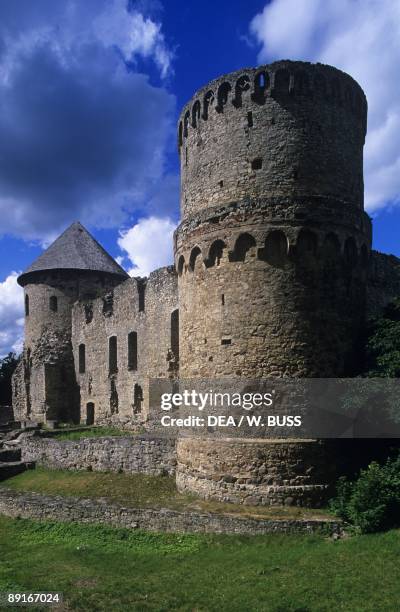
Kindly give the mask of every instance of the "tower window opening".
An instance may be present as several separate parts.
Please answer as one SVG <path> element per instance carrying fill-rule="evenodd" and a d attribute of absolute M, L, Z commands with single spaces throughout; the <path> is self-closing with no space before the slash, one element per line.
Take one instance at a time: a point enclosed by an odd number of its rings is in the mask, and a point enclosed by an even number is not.
<path fill-rule="evenodd" d="M 247 117 L 248 127 L 253 127 L 253 116 L 252 111 L 250 111 L 247 113 Z"/>
<path fill-rule="evenodd" d="M 115 381 L 115 379 L 111 379 L 110 384 L 110 411 L 112 415 L 118 413 L 119 409 L 119 399 Z"/>
<path fill-rule="evenodd" d="M 258 85 L 261 87 L 265 87 L 266 83 L 265 79 L 265 75 L 262 73 L 260 73 L 258 79 Z"/>
<path fill-rule="evenodd" d="M 256 158 L 252 160 L 251 165 L 252 170 L 259 170 L 262 168 L 262 164 L 263 162 L 262 158 Z"/>
<path fill-rule="evenodd" d="M 25 316 L 29 316 L 29 296 L 27 295 L 25 295 Z"/>
<path fill-rule="evenodd" d="M 118 372 L 117 351 L 117 336 L 113 336 L 109 338 L 109 375 L 114 374 Z"/>
<path fill-rule="evenodd" d="M 136 383 L 134 387 L 134 394 L 133 409 L 133 413 L 136 414 L 140 413 L 142 409 L 143 397 L 143 391 L 142 387 L 138 384 Z"/>
<path fill-rule="evenodd" d="M 51 311 L 56 312 L 57 312 L 58 308 L 58 300 L 56 296 L 51 296 L 49 300 L 49 307 Z"/>
<path fill-rule="evenodd" d="M 138 364 L 137 338 L 137 332 L 133 331 L 128 334 L 128 370 L 137 370 Z"/>
<path fill-rule="evenodd" d="M 176 360 L 179 360 L 179 309 L 175 309 L 171 314 L 171 349 L 173 353 Z"/>
<path fill-rule="evenodd" d="M 146 287 L 145 282 L 144 280 L 139 280 L 137 285 L 138 295 L 138 302 L 139 312 L 143 312 L 145 309 L 145 291 Z"/>
<path fill-rule="evenodd" d="M 221 341 L 221 345 L 223 346 L 227 346 L 231 345 L 232 341 L 231 338 L 222 338 Z"/>
<path fill-rule="evenodd" d="M 93 402 L 89 402 L 86 406 L 86 425 L 93 425 L 95 420 L 95 406 Z"/>
<path fill-rule="evenodd" d="M 79 373 L 81 374 L 85 373 L 86 369 L 86 361 L 85 348 L 85 344 L 80 344 L 78 348 L 78 365 Z"/>
<path fill-rule="evenodd" d="M 222 180 L 220 180 L 219 183 L 218 182 L 220 188 L 222 188 L 224 184 L 224 181 Z"/>
<path fill-rule="evenodd" d="M 223 294 L 221 294 L 221 303 L 223 307 L 225 304 L 225 295 Z"/>

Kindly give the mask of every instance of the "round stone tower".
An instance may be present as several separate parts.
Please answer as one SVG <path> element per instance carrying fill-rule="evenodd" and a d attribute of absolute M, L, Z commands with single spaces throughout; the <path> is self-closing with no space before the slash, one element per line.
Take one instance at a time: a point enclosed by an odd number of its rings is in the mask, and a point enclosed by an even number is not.
<path fill-rule="evenodd" d="M 275 377 L 331 377 L 351 375 L 356 367 L 359 335 L 363 324 L 367 267 L 371 243 L 371 225 L 363 209 L 363 148 L 366 131 L 367 103 L 361 87 L 348 75 L 328 65 L 281 61 L 254 69 L 244 69 L 216 79 L 198 91 L 183 110 L 179 121 L 178 142 L 181 164 L 181 205 L 182 221 L 175 235 L 175 254 L 179 280 L 180 316 L 180 377 L 185 378 L 241 377 L 249 379 Z M 286 474 L 271 478 L 266 459 L 258 491 L 268 482 L 274 486 L 258 497 L 268 503 L 283 496 L 274 494 L 283 486 L 286 496 L 296 503 L 308 498 L 303 492 L 326 486 L 323 470 L 311 470 L 306 460 L 303 473 L 292 478 L 285 457 L 290 455 L 297 466 L 301 456 L 315 464 L 323 454 L 323 445 L 315 442 L 290 444 L 262 442 L 269 459 L 277 452 L 286 466 Z M 206 441 L 189 439 L 180 441 L 178 475 L 181 488 L 195 489 L 203 494 L 228 499 L 227 484 L 218 480 L 217 468 L 205 468 Z M 235 466 L 239 454 L 251 458 L 250 441 L 243 446 L 231 442 L 232 465 L 223 461 L 224 474 L 231 469 L 229 490 L 254 478 L 250 472 L 241 478 Z M 226 440 L 220 453 L 229 456 Z"/>
<path fill-rule="evenodd" d="M 91 299 L 110 290 L 128 277 L 125 272 L 97 242 L 80 223 L 75 222 L 18 278 L 19 284 L 24 287 L 25 301 L 25 336 L 24 351 L 14 382 L 14 405 L 19 419 L 31 419 L 39 421 L 58 420 L 79 422 L 79 392 L 76 382 L 71 340 L 72 306 L 77 299 Z"/>

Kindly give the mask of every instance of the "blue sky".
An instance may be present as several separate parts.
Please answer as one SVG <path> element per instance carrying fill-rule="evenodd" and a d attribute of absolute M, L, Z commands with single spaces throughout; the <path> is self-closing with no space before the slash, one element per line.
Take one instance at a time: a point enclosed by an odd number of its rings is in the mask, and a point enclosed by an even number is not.
<path fill-rule="evenodd" d="M 369 102 L 369 130 L 365 153 L 366 206 L 374 221 L 374 248 L 400 256 L 399 230 L 400 226 L 400 81 L 397 76 L 400 57 L 400 6 L 397 0 L 224 0 L 199 2 L 171 0 L 1 0 L 0 11 L 0 355 L 22 343 L 22 298 L 15 278 L 67 225 L 79 218 L 116 259 L 133 274 L 142 274 L 171 261 L 171 234 L 179 218 L 179 176 L 176 146 L 176 121 L 181 107 L 199 87 L 220 74 L 282 58 L 328 62 L 350 73 L 364 86 Z"/>

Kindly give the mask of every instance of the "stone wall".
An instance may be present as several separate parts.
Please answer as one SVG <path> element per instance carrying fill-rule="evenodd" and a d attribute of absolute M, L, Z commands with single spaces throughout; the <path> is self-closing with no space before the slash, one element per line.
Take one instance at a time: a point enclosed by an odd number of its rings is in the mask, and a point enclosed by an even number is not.
<path fill-rule="evenodd" d="M 42 422 L 51 419 L 79 422 L 79 392 L 76 381 L 71 341 L 72 321 L 71 317 L 72 305 L 79 298 L 94 297 L 113 287 L 121 281 L 121 277 L 106 273 L 75 270 L 54 270 L 42 272 L 32 272 L 24 276 L 25 310 L 25 334 L 23 354 L 13 382 L 13 404 L 19 420 L 30 419 Z"/>
<path fill-rule="evenodd" d="M 95 300 L 78 301 L 73 307 L 72 341 L 76 375 L 80 387 L 81 409 L 81 422 L 88 423 L 88 404 L 93 405 L 95 423 L 108 422 L 125 423 L 145 420 L 148 415 L 148 386 L 150 377 L 167 377 L 175 374 L 175 370 L 171 369 L 171 314 L 178 308 L 177 277 L 173 267 L 165 267 L 151 273 L 148 279 L 128 279 L 112 291 Z M 128 336 L 136 333 L 136 355 L 133 361 L 129 359 Z M 115 369 L 110 370 L 110 337 L 116 338 L 116 352 Z M 80 371 L 80 346 L 85 348 L 85 372 Z"/>
<path fill-rule="evenodd" d="M 81 499 L 57 496 L 46 496 L 36 493 L 27 493 L 14 491 L 0 487 L 0 513 L 10 517 L 54 521 L 107 524 L 113 526 L 140 529 L 154 531 L 200 533 L 218 533 L 259 535 L 267 533 L 313 533 L 321 531 L 325 533 L 339 533 L 343 530 L 341 523 L 333 520 L 265 520 L 210 513 L 180 512 L 167 509 L 141 509 L 128 507 L 92 499 Z"/>
<path fill-rule="evenodd" d="M 34 461 L 37 465 L 52 469 L 69 469 L 111 472 L 141 473 L 157 475 L 173 475 L 175 471 L 176 459 L 175 440 L 170 438 L 150 437 L 143 436 L 84 438 L 76 441 L 60 440 L 38 436 L 21 437 L 20 445 L 22 461 Z"/>
<path fill-rule="evenodd" d="M 335 469 L 332 455 L 324 443 L 310 440 L 255 440 L 188 438 L 180 438 L 177 442 L 177 467 L 176 476 L 177 486 L 180 491 L 192 491 L 206 499 L 216 499 L 223 502 L 242 503 L 249 505 L 302 505 L 314 507 L 321 506 L 326 500 L 329 489 L 328 484 L 335 479 Z"/>
<path fill-rule="evenodd" d="M 369 247 L 368 228 L 363 225 L 363 217 L 353 208 L 354 231 L 350 232 L 348 226 L 340 223 L 326 202 L 312 209 L 315 220 L 306 228 L 283 217 L 301 211 L 305 219 L 309 213 L 309 203 L 305 201 L 295 203 L 288 198 L 283 201 L 256 203 L 222 208 L 182 222 L 176 234 L 176 262 L 179 278 L 180 320 L 180 377 L 240 376 L 251 378 L 274 376 L 329 376 L 349 374 L 358 333 L 362 327 L 365 304 L 365 289 Z M 324 222 L 324 216 L 331 219 L 331 223 Z"/>
<path fill-rule="evenodd" d="M 367 272 L 371 245 L 371 223 L 363 208 L 363 148 L 366 130 L 366 99 L 359 85 L 349 76 L 331 67 L 301 62 L 282 61 L 225 75 L 202 88 L 182 110 L 178 131 L 178 141 L 181 163 L 181 205 L 182 221 L 175 234 L 175 259 L 178 276 L 180 308 L 180 378 L 240 377 L 249 379 L 275 377 L 330 377 L 354 375 L 359 359 L 359 342 L 365 322 Z M 264 504 L 284 503 L 319 504 L 332 477 L 323 446 L 315 442 L 229 441 L 187 439 L 178 441 L 177 486 L 214 498 Z"/>

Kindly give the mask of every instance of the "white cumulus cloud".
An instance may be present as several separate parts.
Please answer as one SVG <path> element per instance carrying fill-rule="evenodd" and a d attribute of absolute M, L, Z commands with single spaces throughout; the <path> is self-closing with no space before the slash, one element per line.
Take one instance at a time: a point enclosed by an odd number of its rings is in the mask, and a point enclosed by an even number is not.
<path fill-rule="evenodd" d="M 145 17 L 141 12 L 134 9 L 127 13 L 126 8 L 126 0 L 114 0 L 95 21 L 94 26 L 95 31 L 99 38 L 104 44 L 115 45 L 120 49 L 124 56 L 125 61 L 135 62 L 135 58 L 139 55 L 145 58 L 152 58 L 160 70 L 161 76 L 166 77 L 171 70 L 171 65 L 173 53 L 166 44 L 164 36 L 161 30 L 161 23 L 153 21 L 150 17 Z"/>
<path fill-rule="evenodd" d="M 18 272 L 12 271 L 3 282 L 0 282 L 0 358 L 4 357 L 10 350 L 20 352 L 22 348 L 24 315 L 23 298 L 23 290 L 17 283 Z"/>
<path fill-rule="evenodd" d="M 363 88 L 367 96 L 369 108 L 368 119 L 368 132 L 365 150 L 365 200 L 367 211 L 372 212 L 387 205 L 394 205 L 400 203 L 400 82 L 398 75 L 400 60 L 400 1 L 394 0 L 272 0 L 251 22 L 250 31 L 260 45 L 259 62 L 266 62 L 283 58 L 322 62 L 336 66 L 353 76 Z"/>
<path fill-rule="evenodd" d="M 167 218 L 152 217 L 140 219 L 134 226 L 127 230 L 120 232 L 120 237 L 118 240 L 119 247 L 124 251 L 132 266 L 128 271 L 131 276 L 147 276 L 152 271 L 160 267 L 172 264 L 173 260 L 173 233 L 176 226 L 172 220 Z"/>

